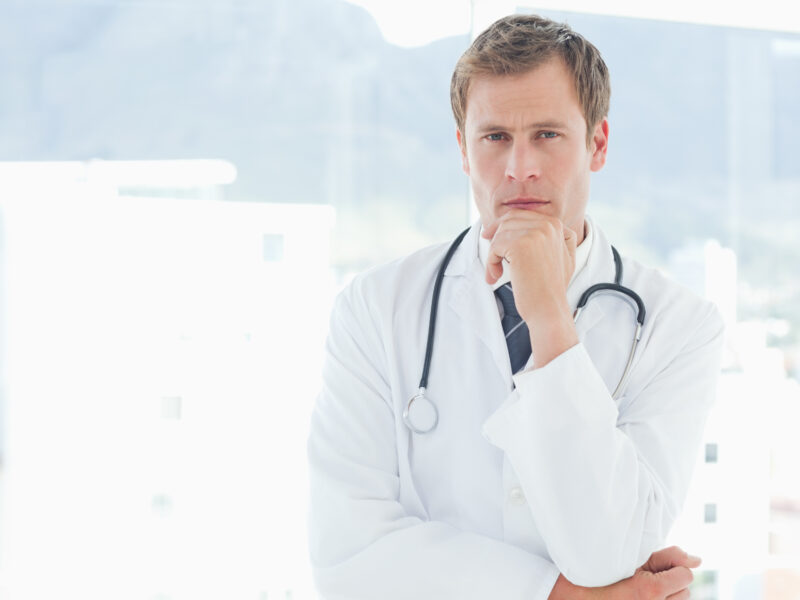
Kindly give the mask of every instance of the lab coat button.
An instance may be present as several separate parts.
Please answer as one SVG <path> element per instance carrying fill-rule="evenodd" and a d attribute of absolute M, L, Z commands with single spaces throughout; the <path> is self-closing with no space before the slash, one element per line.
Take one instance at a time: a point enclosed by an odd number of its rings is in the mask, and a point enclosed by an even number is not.
<path fill-rule="evenodd" d="M 525 504 L 526 500 L 523 492 L 520 487 L 515 487 L 510 490 L 509 495 L 509 500 L 512 504 L 517 505 L 521 505 Z"/>

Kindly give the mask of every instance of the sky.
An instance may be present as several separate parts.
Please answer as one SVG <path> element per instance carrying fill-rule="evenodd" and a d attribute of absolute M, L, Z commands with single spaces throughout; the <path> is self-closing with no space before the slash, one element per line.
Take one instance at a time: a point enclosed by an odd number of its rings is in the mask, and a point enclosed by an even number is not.
<path fill-rule="evenodd" d="M 373 15 L 384 37 L 388 42 L 405 47 L 421 46 L 444 37 L 467 34 L 470 30 L 470 0 L 405 0 L 401 3 L 394 0 L 347 0 L 351 3 L 363 7 Z"/>
<path fill-rule="evenodd" d="M 351 3 L 363 7 L 372 14 L 387 41 L 402 47 L 421 46 L 444 37 L 469 33 L 471 26 L 471 13 L 474 9 L 475 28 L 482 29 L 501 16 L 515 12 L 518 8 L 525 11 L 568 11 L 715 25 L 784 31 L 791 33 L 800 33 L 800 3 L 795 0 L 760 0 L 758 10 L 754 10 L 751 3 L 739 3 L 728 0 L 676 0 L 649 2 L 637 0 L 609 0 L 599 3 L 594 0 L 537 0 L 535 4 L 503 0 L 386 0 L 347 0 Z"/>

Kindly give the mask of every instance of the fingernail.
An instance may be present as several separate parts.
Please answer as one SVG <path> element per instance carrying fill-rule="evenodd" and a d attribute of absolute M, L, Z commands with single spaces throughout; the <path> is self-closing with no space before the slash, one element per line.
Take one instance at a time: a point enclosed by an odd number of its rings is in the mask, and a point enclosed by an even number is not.
<path fill-rule="evenodd" d="M 701 557 L 692 555 L 689 555 L 687 556 L 689 560 L 698 562 L 698 563 L 702 562 L 702 561 Z"/>

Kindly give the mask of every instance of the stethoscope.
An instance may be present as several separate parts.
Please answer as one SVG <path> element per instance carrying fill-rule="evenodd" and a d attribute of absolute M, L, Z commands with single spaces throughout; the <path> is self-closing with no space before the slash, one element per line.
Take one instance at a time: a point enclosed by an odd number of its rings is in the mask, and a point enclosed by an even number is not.
<path fill-rule="evenodd" d="M 423 434 L 431 431 L 438 425 L 438 411 L 432 401 L 425 396 L 432 354 L 437 311 L 440 293 L 445 271 L 456 249 L 471 228 L 466 228 L 451 244 L 439 268 L 434 285 L 423 370 L 418 391 L 408 402 L 403 414 L 403 419 L 407 427 L 414 433 Z M 617 250 L 611 246 L 615 267 L 615 276 L 614 283 L 600 283 L 593 285 L 584 291 L 579 300 L 573 317 L 576 324 L 580 315 L 590 298 L 597 292 L 624 294 L 625 299 L 635 305 L 636 315 L 636 326 L 630 351 L 624 371 L 612 395 L 613 400 L 617 399 L 628 378 L 637 346 L 640 340 L 646 312 L 643 301 L 637 293 L 621 284 L 623 270 L 620 256 Z M 412 419 L 412 406 L 416 416 Z"/>

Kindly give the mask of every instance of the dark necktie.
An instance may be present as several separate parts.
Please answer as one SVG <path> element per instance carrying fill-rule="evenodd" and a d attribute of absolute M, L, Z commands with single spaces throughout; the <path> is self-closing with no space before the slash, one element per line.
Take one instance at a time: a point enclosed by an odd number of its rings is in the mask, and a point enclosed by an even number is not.
<path fill-rule="evenodd" d="M 525 366 L 531 354 L 531 345 L 528 327 L 517 311 L 514 301 L 513 293 L 510 282 L 494 290 L 503 307 L 504 315 L 501 321 L 507 344 L 511 365 L 512 374 L 516 373 Z"/>

